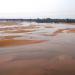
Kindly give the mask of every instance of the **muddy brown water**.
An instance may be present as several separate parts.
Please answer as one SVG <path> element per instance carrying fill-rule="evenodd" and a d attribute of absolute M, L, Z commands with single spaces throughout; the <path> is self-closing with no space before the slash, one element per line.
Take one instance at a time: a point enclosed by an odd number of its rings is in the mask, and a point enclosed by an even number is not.
<path fill-rule="evenodd" d="M 75 75 L 75 31 L 74 27 L 75 28 L 74 24 L 72 25 L 68 24 L 70 25 L 63 24 L 38 24 L 33 23 L 34 25 L 33 29 L 35 29 L 35 31 L 19 33 L 8 33 L 3 30 L 0 31 L 0 45 L 4 43 L 4 46 L 0 46 L 0 75 Z M 8 41 L 8 40 L 12 40 L 11 45 L 8 45 L 7 47 Z M 15 42 L 18 42 L 18 44 L 16 43 L 17 44 L 16 46 L 12 46 L 12 43 L 15 44 Z M 19 41 L 21 42 L 17 41 L 12 41 L 14 40 L 21 40 Z M 35 28 L 35 25 L 39 27 L 37 28 Z M 45 41 L 43 42 L 41 42 L 37 40 Z M 8 30 L 10 30 L 9 26 L 8 25 Z M 26 42 L 28 43 L 26 46 Z M 21 27 L 22 28 L 20 25 L 19 28 Z M 22 42 L 24 43 L 22 44 L 21 44 Z M 47 29 L 46 26 L 46 25 L 47 25 Z M 23 40 L 25 41 L 21 41 L 22 40 Z M 28 40 L 33 40 L 31 41 Z M 50 26 L 52 27 L 49 27 Z M 17 37 L 18 36 L 20 37 Z M 19 44 L 21 45 L 18 45 Z"/>

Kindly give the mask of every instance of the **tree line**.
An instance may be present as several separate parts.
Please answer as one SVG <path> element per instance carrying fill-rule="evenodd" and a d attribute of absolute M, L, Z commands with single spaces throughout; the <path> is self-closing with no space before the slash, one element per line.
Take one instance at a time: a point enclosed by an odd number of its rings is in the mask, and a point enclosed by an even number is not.
<path fill-rule="evenodd" d="M 75 19 L 54 19 L 48 18 L 44 18 L 42 19 L 39 18 L 35 19 L 0 19 L 0 21 L 19 21 L 23 22 L 21 21 L 31 22 L 44 23 L 75 23 Z"/>

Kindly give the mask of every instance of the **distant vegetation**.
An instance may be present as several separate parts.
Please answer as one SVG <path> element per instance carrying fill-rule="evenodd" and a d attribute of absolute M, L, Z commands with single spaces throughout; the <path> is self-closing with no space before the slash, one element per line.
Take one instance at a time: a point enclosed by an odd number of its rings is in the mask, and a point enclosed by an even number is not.
<path fill-rule="evenodd" d="M 75 19 L 56 19 L 46 18 L 42 19 L 38 18 L 36 19 L 0 19 L 0 21 L 24 21 L 31 22 L 44 23 L 75 23 Z"/>

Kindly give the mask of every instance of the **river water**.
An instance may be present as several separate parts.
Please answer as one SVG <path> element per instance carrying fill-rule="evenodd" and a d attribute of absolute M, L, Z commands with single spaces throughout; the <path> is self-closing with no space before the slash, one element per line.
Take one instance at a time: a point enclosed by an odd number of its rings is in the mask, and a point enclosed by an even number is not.
<path fill-rule="evenodd" d="M 12 46 L 12 45 L 7 47 L 5 46 L 0 46 L 0 75 L 32 75 L 75 75 L 75 24 L 70 24 L 60 23 L 58 24 L 52 23 L 53 24 L 49 23 L 27 23 L 23 22 L 25 23 L 20 23 L 17 25 L 0 25 L 0 40 L 10 40 L 8 39 L 15 40 L 46 40 L 43 42 L 39 43 L 35 43 L 26 45 Z M 8 42 L 7 43 L 8 45 Z"/>

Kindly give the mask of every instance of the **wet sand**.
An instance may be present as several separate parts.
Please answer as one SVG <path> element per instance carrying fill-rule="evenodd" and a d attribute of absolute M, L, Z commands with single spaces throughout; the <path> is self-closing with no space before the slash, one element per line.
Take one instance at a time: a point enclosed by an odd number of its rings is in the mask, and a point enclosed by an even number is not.
<path fill-rule="evenodd" d="M 17 34 L 15 33 L 8 33 L 3 31 L 5 30 L 0 30 L 3 32 L 0 32 L 1 37 L 0 38 L 0 75 L 75 75 L 75 33 L 74 24 L 72 28 L 72 25 L 60 24 L 56 25 L 58 24 L 47 24 L 47 26 L 53 26 L 51 27 L 45 27 L 46 25 L 39 24 L 35 25 L 33 23 L 33 27 L 30 26 L 30 30 L 31 29 L 33 29 L 37 30 L 29 33 L 22 33 L 18 32 Z M 19 28 L 21 27 L 21 29 L 25 29 L 23 26 L 19 26 Z M 26 29 L 27 29 L 29 28 L 29 26 L 28 25 Z M 10 28 L 7 27 L 8 31 Z M 13 28 L 12 30 L 14 30 Z M 15 30 L 17 30 L 16 28 Z M 39 28 L 36 28 L 37 27 Z"/>

